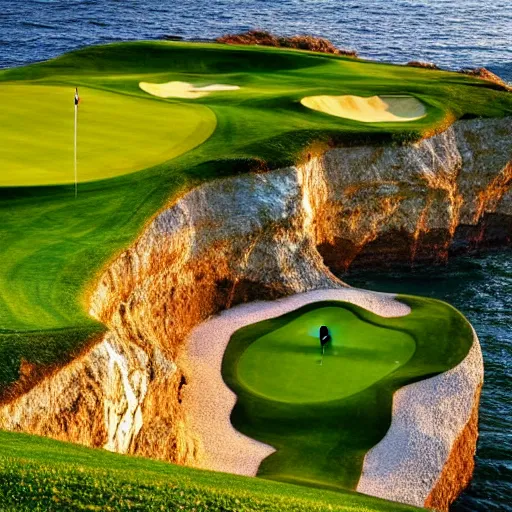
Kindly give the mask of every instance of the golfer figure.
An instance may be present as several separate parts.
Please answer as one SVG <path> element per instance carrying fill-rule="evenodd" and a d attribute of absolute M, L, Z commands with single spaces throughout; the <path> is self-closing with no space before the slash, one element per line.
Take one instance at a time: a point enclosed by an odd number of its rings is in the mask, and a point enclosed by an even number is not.
<path fill-rule="evenodd" d="M 331 339 L 327 326 L 321 326 L 320 328 L 319 335 L 322 353 L 321 366 L 323 363 L 323 358 L 324 354 L 325 346 Z"/>

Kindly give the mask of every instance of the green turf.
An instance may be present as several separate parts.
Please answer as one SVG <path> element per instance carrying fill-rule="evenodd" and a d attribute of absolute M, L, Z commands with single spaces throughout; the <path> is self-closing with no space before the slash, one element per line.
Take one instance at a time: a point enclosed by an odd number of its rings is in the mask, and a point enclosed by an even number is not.
<path fill-rule="evenodd" d="M 319 307 L 305 313 L 254 341 L 244 352 L 238 362 L 238 378 L 240 383 L 256 394 L 272 400 L 291 403 L 322 402 L 344 398 L 363 390 L 407 362 L 415 351 L 415 343 L 413 337 L 407 333 L 382 327 L 366 321 L 341 305 L 340 307 Z M 321 325 L 327 325 L 332 339 L 326 346 L 322 357 L 319 342 L 319 329 Z"/>
<path fill-rule="evenodd" d="M 436 300 L 411 297 L 398 297 L 412 309 L 410 314 L 395 318 L 384 318 L 349 303 L 330 301 L 310 304 L 280 317 L 247 326 L 234 333 L 224 355 L 222 370 L 226 383 L 239 397 L 231 417 L 232 424 L 244 434 L 273 446 L 277 451 L 262 462 L 257 475 L 265 478 L 333 489 L 355 489 L 360 475 L 364 456 L 369 449 L 382 439 L 390 425 L 392 397 L 395 390 L 409 383 L 429 377 L 455 367 L 467 354 L 473 339 L 471 326 L 459 312 L 447 304 Z M 334 346 L 325 356 L 323 367 L 318 366 L 318 341 L 315 337 L 321 324 L 332 326 Z M 326 370 L 332 366 L 339 371 Z"/>
<path fill-rule="evenodd" d="M 0 187 L 0 381 L 0 391 L 18 378 L 21 359 L 43 365 L 66 362 L 102 328 L 87 315 L 87 294 L 105 263 L 134 240 L 148 218 L 177 194 L 201 182 L 243 172 L 262 165 L 273 168 L 296 162 L 309 145 L 317 142 L 342 144 L 391 143 L 413 140 L 438 130 L 460 117 L 512 115 L 512 96 L 476 78 L 459 74 L 359 61 L 347 58 L 289 50 L 185 43 L 139 42 L 86 48 L 40 64 L 0 71 L 0 90 L 17 90 L 23 101 L 0 101 L 0 113 L 25 108 L 29 101 L 39 113 L 50 107 L 44 92 L 66 87 L 65 104 L 50 108 L 72 110 L 72 86 L 80 86 L 84 112 L 101 96 L 115 103 L 143 105 L 158 118 L 165 108 L 172 114 L 164 128 L 180 138 L 200 112 L 203 121 L 213 114 L 218 122 L 213 136 L 194 149 L 173 159 L 172 143 L 162 148 L 162 161 L 152 167 L 111 179 L 82 183 L 75 201 L 72 185 L 36 187 Z M 315 112 L 300 105 L 300 99 L 306 95 L 347 93 L 366 96 L 377 94 L 411 94 L 426 103 L 427 117 L 410 123 L 360 123 Z M 48 162 L 55 147 L 63 145 L 62 139 L 43 132 L 48 154 L 44 155 L 37 139 L 13 154 L 14 144 L 0 144 L 0 161 L 12 163 L 1 168 L 0 179 L 13 184 L 13 175 L 24 176 L 24 184 L 36 179 L 26 167 L 14 172 L 17 162 Z M 180 80 L 202 85 L 217 83 L 240 85 L 240 90 L 213 94 L 198 100 L 163 100 L 152 97 L 139 89 L 139 81 L 162 82 Z M 92 170 L 91 179 L 112 176 L 115 150 L 96 152 L 99 164 Z M 117 137 L 113 115 L 96 128 L 104 133 L 101 144 L 107 146 Z M 17 120 L 9 116 L 9 123 L 0 123 L 0 141 L 12 139 Z M 123 131 L 139 134 L 147 122 L 139 112 L 137 124 L 124 123 Z M 61 163 L 48 171 L 68 181 L 71 169 Z M 201 138 L 194 131 L 180 151 L 196 144 Z M 135 142 L 121 151 L 141 154 L 141 144 Z M 85 163 L 79 158 L 79 175 L 85 179 Z M 68 128 L 58 126 L 54 133 L 70 132 Z M 150 150 L 142 158 L 152 158 Z M 80 151 L 85 140 L 79 138 Z"/>
<path fill-rule="evenodd" d="M 311 144 L 397 144 L 426 136 L 463 117 L 500 117 L 512 114 L 512 96 L 475 78 L 456 74 L 359 61 L 341 57 L 286 50 L 183 43 L 139 42 L 86 48 L 43 63 L 0 71 L 0 184 L 0 206 L 0 394 L 18 378 L 21 360 L 44 366 L 65 363 L 105 328 L 89 317 L 87 296 L 107 262 L 135 239 L 147 220 L 176 195 L 201 182 L 244 172 L 262 166 L 273 168 L 296 163 Z M 6 510 L 38 510 L 67 509 L 127 510 L 116 498 L 125 495 L 133 510 L 155 510 L 174 499 L 190 508 L 192 497 L 200 495 L 213 500 L 210 510 L 347 510 L 350 503 L 354 510 L 400 510 L 399 505 L 377 505 L 370 499 L 339 502 L 341 495 L 299 488 L 205 473 L 198 473 L 158 464 L 16 435 L 0 434 L 0 456 L 3 460 L 2 505 Z M 305 416 L 294 424 L 286 447 L 266 461 L 260 472 L 273 478 L 323 482 L 336 461 L 340 464 L 340 477 L 334 487 L 354 485 L 350 474 L 369 446 L 383 436 L 389 408 L 359 407 L 357 401 L 367 390 L 342 399 L 352 414 L 350 428 L 331 432 L 332 456 L 324 452 L 330 437 L 326 429 L 320 431 L 318 452 L 311 444 L 302 452 L 301 438 L 311 417 Z M 410 123 L 360 123 L 315 112 L 300 105 L 300 98 L 318 94 L 411 94 L 426 104 L 427 117 Z M 139 81 L 165 82 L 177 79 L 201 86 L 216 83 L 240 85 L 239 91 L 216 93 L 199 100 L 164 100 L 151 97 L 138 88 Z M 70 178 L 72 92 L 75 85 L 80 87 L 79 177 L 82 181 L 76 200 Z M 378 383 L 390 382 L 386 392 L 369 396 L 369 403 L 388 400 L 390 387 L 418 377 L 404 374 L 418 354 Z M 433 374 L 447 367 L 436 359 L 443 351 L 435 344 L 425 343 L 421 353 L 426 356 L 431 345 Z M 313 472 L 298 475 L 293 468 L 294 456 L 298 462 L 311 455 Z M 447 311 L 424 309 L 450 331 Z M 270 430 L 263 432 L 268 442 L 284 448 L 283 440 Z M 87 127 L 85 121 L 93 106 L 102 123 Z M 31 125 L 22 116 L 38 116 L 45 127 L 32 123 L 32 132 L 20 133 Z M 344 456 L 338 449 L 349 436 L 354 443 Z M 425 330 L 435 337 L 441 332 L 431 321 Z M 325 472 L 315 473 L 321 464 L 315 454 L 325 458 Z M 168 485 L 167 475 L 176 475 L 177 484 Z M 196 145 L 208 136 L 216 120 L 215 131 L 203 144 Z M 238 405 L 235 417 L 243 419 L 243 410 Z M 451 362 L 458 351 L 443 354 Z M 452 331 L 454 341 L 459 339 L 462 331 Z M 55 183 L 51 186 L 29 186 L 43 183 Z M 60 104 L 58 91 L 65 91 Z M 193 129 L 200 119 L 199 133 Z"/>
<path fill-rule="evenodd" d="M 216 121 L 213 112 L 206 107 L 199 105 L 172 104 L 140 99 L 89 88 L 80 89 L 83 100 L 79 107 L 78 125 L 79 129 L 78 177 L 80 182 L 104 179 L 143 169 L 170 159 L 188 151 L 206 140 L 214 132 Z M 0 153 L 0 186 L 38 185 L 70 183 L 74 181 L 74 157 L 73 144 L 74 122 L 74 88 L 70 86 L 11 85 L 0 85 L 0 126 L 5 127 L 2 131 L 3 148 Z"/>
<path fill-rule="evenodd" d="M 142 458 L 118 455 L 102 450 L 97 450 L 37 437 L 0 431 L 0 510 L 22 512 L 84 511 L 113 512 L 139 511 L 236 512 L 388 512 L 415 511 L 419 509 L 349 492 L 338 493 L 251 478 L 191 469 Z"/>

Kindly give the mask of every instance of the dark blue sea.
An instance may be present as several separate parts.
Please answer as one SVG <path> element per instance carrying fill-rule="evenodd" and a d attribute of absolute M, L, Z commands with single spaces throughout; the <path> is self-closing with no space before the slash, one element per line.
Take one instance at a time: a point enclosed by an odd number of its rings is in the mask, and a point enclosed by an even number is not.
<path fill-rule="evenodd" d="M 0 0 L 0 67 L 10 67 L 46 59 L 85 45 L 139 39 L 157 39 L 167 35 L 181 36 L 186 39 L 211 39 L 226 33 L 258 28 L 286 35 L 305 33 L 326 37 L 341 47 L 357 50 L 363 58 L 399 63 L 415 60 L 430 61 L 449 69 L 484 66 L 512 83 L 512 0 L 180 0 Z M 371 289 L 419 294 L 444 299 L 463 311 L 475 327 L 483 346 L 486 374 L 481 407 L 480 438 L 475 476 L 472 485 L 452 509 L 458 512 L 512 512 L 512 406 L 511 399 L 512 377 L 512 252 L 506 251 L 477 258 L 460 258 L 452 261 L 445 267 L 419 267 L 412 271 L 350 274 L 346 280 L 351 284 Z"/>

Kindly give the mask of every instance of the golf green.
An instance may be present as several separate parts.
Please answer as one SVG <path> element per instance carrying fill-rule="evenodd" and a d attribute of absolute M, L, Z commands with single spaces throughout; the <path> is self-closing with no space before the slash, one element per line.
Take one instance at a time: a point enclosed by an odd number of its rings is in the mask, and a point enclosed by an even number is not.
<path fill-rule="evenodd" d="M 390 426 L 393 394 L 401 387 L 451 369 L 466 356 L 473 340 L 471 326 L 457 310 L 443 302 L 425 298 L 402 296 L 397 299 L 411 307 L 411 313 L 400 317 L 383 317 L 350 303 L 331 300 L 311 303 L 278 317 L 245 326 L 232 335 L 223 357 L 222 374 L 224 381 L 238 397 L 230 418 L 234 427 L 245 435 L 274 447 L 277 451 L 262 461 L 258 470 L 259 477 L 339 490 L 356 488 L 360 475 L 365 454 L 383 438 Z M 332 346 L 326 348 L 322 366 L 318 332 L 321 325 L 329 326 Z"/>
<path fill-rule="evenodd" d="M 352 312 L 342 307 L 321 307 L 302 315 L 283 326 L 257 339 L 245 350 L 238 363 L 238 375 L 241 383 L 254 392 L 271 399 L 286 402 L 321 402 L 344 398 L 368 387 L 409 360 L 415 349 L 414 339 L 407 333 L 374 325 L 359 318 Z M 321 325 L 327 325 L 332 339 L 326 345 L 322 359 L 318 333 Z"/>
<path fill-rule="evenodd" d="M 78 123 L 78 177 L 80 182 L 110 178 L 140 170 L 169 160 L 194 148 L 205 140 L 213 133 L 216 123 L 215 114 L 206 106 L 189 104 L 173 104 L 81 87 Z M 70 183 L 74 181 L 74 151 L 73 147 L 74 127 L 74 88 L 70 86 L 52 86 L 8 84 L 0 86 L 0 125 L 2 129 L 2 148 L 0 152 L 0 186 L 38 185 Z"/>

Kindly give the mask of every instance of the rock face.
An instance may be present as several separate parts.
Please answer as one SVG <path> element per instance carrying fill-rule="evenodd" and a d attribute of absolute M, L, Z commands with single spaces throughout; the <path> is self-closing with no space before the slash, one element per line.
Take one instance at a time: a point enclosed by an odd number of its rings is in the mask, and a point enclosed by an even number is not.
<path fill-rule="evenodd" d="M 329 40 L 308 35 L 297 35 L 290 37 L 277 36 L 265 31 L 257 30 L 251 30 L 247 32 L 238 34 L 230 34 L 217 38 L 216 42 L 225 44 L 246 45 L 256 45 L 286 48 L 291 48 L 338 55 L 344 55 L 352 57 L 357 57 L 357 52 L 353 50 L 340 49 L 334 46 Z"/>
<path fill-rule="evenodd" d="M 504 119 L 500 121 L 461 121 L 445 132 L 412 146 L 375 148 L 364 147 L 332 150 L 325 155 L 325 182 L 329 184 L 326 197 L 318 209 L 322 214 L 317 230 L 319 249 L 327 265 L 335 272 L 340 272 L 352 265 L 386 264 L 398 261 L 411 262 L 426 260 L 443 261 L 450 254 L 477 247 L 509 243 L 512 235 L 510 217 L 512 210 L 512 120 Z"/>
<path fill-rule="evenodd" d="M 491 82 L 495 84 L 500 88 L 508 91 L 512 91 L 512 87 L 511 87 L 500 77 L 487 69 L 482 67 L 476 68 L 464 68 L 459 71 L 460 73 L 465 74 L 472 76 Z"/>
<path fill-rule="evenodd" d="M 138 240 L 107 267 L 90 298 L 90 313 L 108 327 L 109 332 L 89 351 L 24 394 L 0 407 L 0 428 L 34 433 L 127 453 L 133 453 L 184 463 L 194 461 L 196 448 L 193 429 L 188 423 L 181 397 L 188 376 L 175 364 L 185 337 L 193 327 L 210 316 L 239 303 L 280 297 L 313 289 L 343 286 L 335 276 L 351 266 L 444 259 L 451 253 L 476 247 L 509 243 L 512 236 L 512 119 L 459 121 L 442 134 L 405 147 L 361 147 L 332 149 L 320 155 L 311 155 L 302 165 L 260 174 L 249 174 L 204 184 L 175 201 L 149 224 Z"/>

